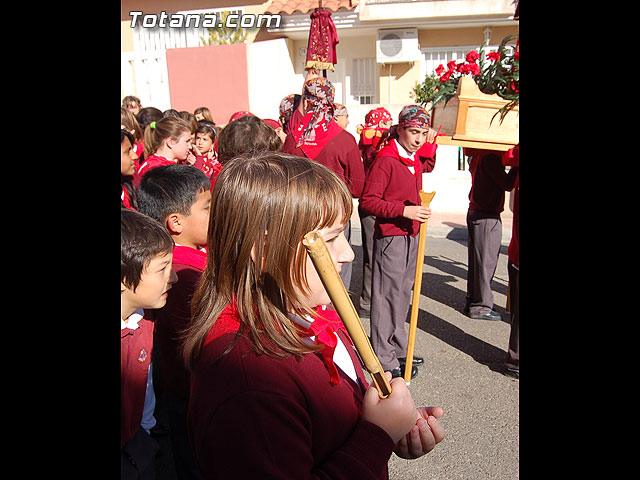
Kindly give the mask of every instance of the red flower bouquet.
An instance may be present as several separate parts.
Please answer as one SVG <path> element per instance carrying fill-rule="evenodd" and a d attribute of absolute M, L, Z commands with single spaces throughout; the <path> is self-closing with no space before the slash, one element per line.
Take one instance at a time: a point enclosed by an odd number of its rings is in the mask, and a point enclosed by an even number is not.
<path fill-rule="evenodd" d="M 485 44 L 480 47 L 480 54 L 475 50 L 468 52 L 464 61 L 458 63 L 454 60 L 448 62 L 446 70 L 442 64 L 437 67 L 435 71 L 438 77 L 439 83 L 435 88 L 435 92 L 432 99 L 421 99 L 425 104 L 427 100 L 432 100 L 434 106 L 444 100 L 445 106 L 448 102 L 457 92 L 459 81 L 462 76 L 471 76 L 482 93 L 495 94 L 510 102 L 499 110 L 502 120 L 509 111 L 519 104 L 519 39 L 515 49 L 507 47 L 507 43 L 519 35 L 509 35 L 503 39 L 497 51 L 484 54 Z"/>

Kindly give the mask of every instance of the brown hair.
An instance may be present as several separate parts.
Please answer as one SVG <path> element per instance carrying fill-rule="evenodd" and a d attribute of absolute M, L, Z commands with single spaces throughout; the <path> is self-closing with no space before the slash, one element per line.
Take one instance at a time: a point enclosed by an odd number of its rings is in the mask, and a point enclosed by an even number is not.
<path fill-rule="evenodd" d="M 125 96 L 122 101 L 122 107 L 128 108 L 129 106 L 133 106 L 138 105 L 136 106 L 141 107 L 141 102 L 139 98 L 135 96 L 131 95 L 127 96 Z"/>
<path fill-rule="evenodd" d="M 257 352 L 276 357 L 300 356 L 320 348 L 307 344 L 301 337 L 297 326 L 288 316 L 288 312 L 301 316 L 314 313 L 304 305 L 304 297 L 310 292 L 305 273 L 307 254 L 301 243 L 305 234 L 316 229 L 328 227 L 339 219 L 346 224 L 351 216 L 353 206 L 350 193 L 343 181 L 327 167 L 309 159 L 279 152 L 262 152 L 247 158 L 239 157 L 228 162 L 217 177 L 212 193 L 207 250 L 207 265 L 192 300 L 192 322 L 184 338 L 183 351 L 186 367 L 192 370 L 197 360 L 208 332 L 225 307 L 234 299 L 240 318 L 240 330 L 223 355 L 229 352 L 242 335 L 246 335 Z"/>
<path fill-rule="evenodd" d="M 142 130 L 134 114 L 125 108 L 125 107 L 121 107 L 121 123 L 125 128 L 129 132 L 133 131 L 133 136 L 136 141 L 142 141 L 143 137 Z"/>
<path fill-rule="evenodd" d="M 177 141 L 181 134 L 185 132 L 191 134 L 191 125 L 185 120 L 171 116 L 167 116 L 155 122 L 151 122 L 146 128 L 144 134 L 144 138 L 145 158 L 155 153 L 164 139 L 169 138 Z"/>
<path fill-rule="evenodd" d="M 194 134 L 196 129 L 197 129 L 197 121 L 195 116 L 193 113 L 186 111 L 183 110 L 178 112 L 179 116 L 190 124 L 191 129 L 191 133 Z"/>
<path fill-rule="evenodd" d="M 227 162 L 235 157 L 248 153 L 252 154 L 259 151 L 280 151 L 282 148 L 282 141 L 271 127 L 258 117 L 251 115 L 246 115 L 231 122 L 225 126 L 219 134 L 217 143 L 218 161 L 223 165 Z"/>
<path fill-rule="evenodd" d="M 199 107 L 194 110 L 194 115 L 201 114 L 203 115 L 204 119 L 208 120 L 214 123 L 212 116 L 209 109 L 206 107 Z"/>
<path fill-rule="evenodd" d="M 126 208 L 121 208 L 121 281 L 127 288 L 131 288 L 134 292 L 139 285 L 141 276 L 144 269 L 156 255 L 172 253 L 174 242 L 164 226 L 154 219 L 140 212 Z"/>

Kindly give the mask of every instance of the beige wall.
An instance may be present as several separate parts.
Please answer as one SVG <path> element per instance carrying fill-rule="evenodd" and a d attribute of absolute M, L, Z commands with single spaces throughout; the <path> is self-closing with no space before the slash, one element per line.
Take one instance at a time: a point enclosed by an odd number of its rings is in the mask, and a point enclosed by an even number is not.
<path fill-rule="evenodd" d="M 134 50 L 133 43 L 133 31 L 130 26 L 130 21 L 121 21 L 121 52 L 130 52 Z"/>
<path fill-rule="evenodd" d="M 420 48 L 434 47 L 463 46 L 481 46 L 484 41 L 484 27 L 480 28 L 435 29 L 426 29 L 418 31 L 418 39 Z M 518 32 L 517 26 L 513 27 L 491 27 L 491 44 L 497 45 L 505 36 Z"/>
<path fill-rule="evenodd" d="M 415 85 L 421 81 L 420 76 L 420 65 L 418 61 L 413 63 L 405 62 L 406 63 L 383 64 L 379 64 L 379 101 L 383 104 L 408 104 L 413 102 L 409 95 Z M 391 93 L 389 90 L 389 79 L 391 79 Z"/>

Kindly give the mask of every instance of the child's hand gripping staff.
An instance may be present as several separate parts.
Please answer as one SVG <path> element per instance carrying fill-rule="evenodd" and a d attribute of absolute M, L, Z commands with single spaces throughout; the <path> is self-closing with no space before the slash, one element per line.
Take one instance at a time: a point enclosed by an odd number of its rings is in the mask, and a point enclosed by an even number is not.
<path fill-rule="evenodd" d="M 334 306 L 342 320 L 356 348 L 376 386 L 380 397 L 385 399 L 391 392 L 391 387 L 380 363 L 372 348 L 358 315 L 335 266 L 331 256 L 321 235 L 314 231 L 304 235 L 303 243 Z"/>

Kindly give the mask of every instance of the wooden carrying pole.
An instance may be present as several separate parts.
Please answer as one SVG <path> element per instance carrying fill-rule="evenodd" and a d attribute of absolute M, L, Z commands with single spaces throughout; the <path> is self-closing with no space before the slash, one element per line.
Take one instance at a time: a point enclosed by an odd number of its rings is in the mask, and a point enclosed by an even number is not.
<path fill-rule="evenodd" d="M 418 250 L 412 300 L 412 306 L 410 320 L 410 324 L 404 377 L 405 383 L 410 384 L 416 333 L 418 313 L 419 311 L 419 299 L 421 291 L 422 276 L 426 238 L 427 221 L 420 223 L 419 233 Z M 428 207 L 436 192 L 427 193 L 421 190 L 419 192 L 421 201 L 421 205 Z"/>
<path fill-rule="evenodd" d="M 380 363 L 372 348 L 359 317 L 335 266 L 333 260 L 321 235 L 317 232 L 313 231 L 304 236 L 303 243 L 326 290 L 337 312 L 341 318 L 367 370 L 375 383 L 380 397 L 385 399 L 391 392 L 391 388 Z"/>

